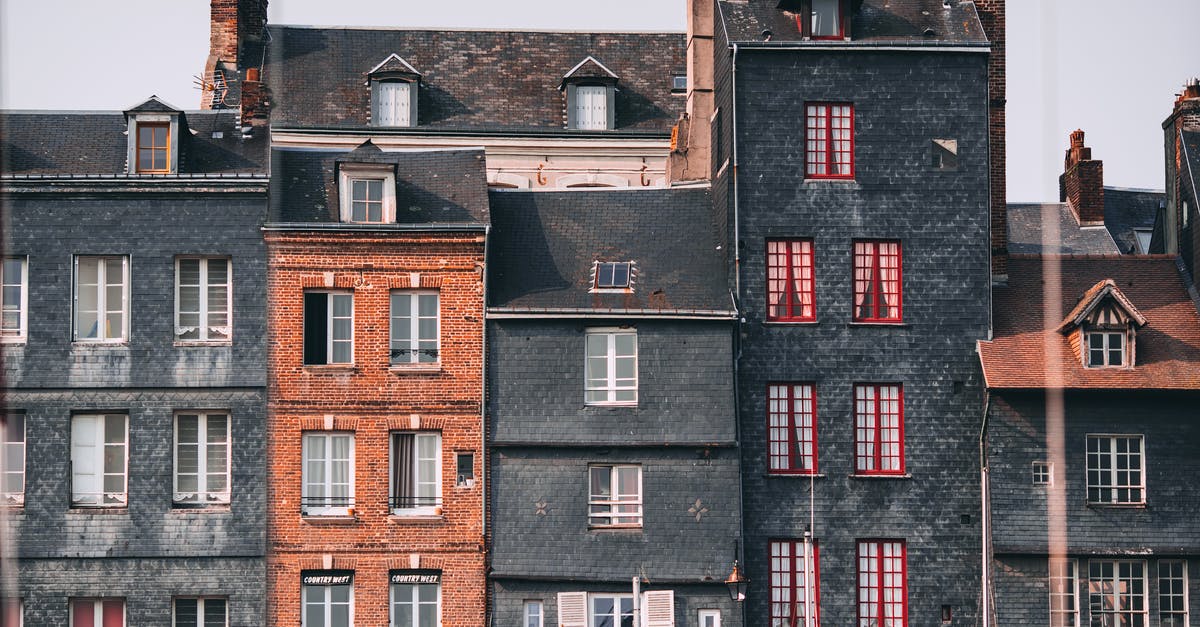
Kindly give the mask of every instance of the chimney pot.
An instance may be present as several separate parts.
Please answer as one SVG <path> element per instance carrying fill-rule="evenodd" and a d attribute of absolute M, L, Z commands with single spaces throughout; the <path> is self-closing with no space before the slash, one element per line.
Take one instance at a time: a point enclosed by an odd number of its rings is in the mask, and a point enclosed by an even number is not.
<path fill-rule="evenodd" d="M 1104 213 L 1103 164 L 1101 160 L 1092 160 L 1091 149 L 1084 145 L 1084 132 L 1078 129 L 1070 134 L 1070 147 L 1067 152 L 1060 184 L 1060 197 L 1064 197 L 1080 226 L 1089 226 L 1104 225 Z"/>

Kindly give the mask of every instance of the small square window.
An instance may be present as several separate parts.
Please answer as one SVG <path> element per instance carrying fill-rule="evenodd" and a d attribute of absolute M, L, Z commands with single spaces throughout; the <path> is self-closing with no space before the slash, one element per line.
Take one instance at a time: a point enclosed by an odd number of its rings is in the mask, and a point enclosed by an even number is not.
<path fill-rule="evenodd" d="M 687 91 L 688 82 L 686 74 L 677 74 L 672 76 L 672 93 L 683 93 Z"/>
<path fill-rule="evenodd" d="M 1032 465 L 1032 481 L 1033 485 L 1053 486 L 1053 467 L 1050 462 L 1040 461 L 1035 461 Z"/>
<path fill-rule="evenodd" d="M 228 624 L 227 598 L 216 598 L 196 597 L 194 598 L 175 598 L 174 603 L 174 616 L 173 627 L 226 627 Z"/>
<path fill-rule="evenodd" d="M 28 309 L 27 302 L 28 278 L 27 257 L 5 257 L 0 268 L 0 340 L 11 342 L 20 342 L 26 338 L 27 318 Z"/>
<path fill-rule="evenodd" d="M 125 341 L 128 336 L 129 284 L 129 258 L 125 256 L 76 256 L 75 261 L 75 289 L 74 342 L 115 343 Z"/>
<path fill-rule="evenodd" d="M 597 290 L 619 290 L 623 291 L 631 289 L 632 283 L 633 266 L 632 262 L 603 262 L 597 261 L 594 266 L 594 279 L 593 288 Z"/>
<path fill-rule="evenodd" d="M 1087 368 L 1123 367 L 1126 365 L 1126 331 L 1093 331 L 1085 334 L 1087 341 Z"/>
<path fill-rule="evenodd" d="M 227 342 L 231 339 L 232 317 L 232 290 L 230 260 L 226 258 L 178 258 L 176 262 L 176 340 L 182 342 Z"/>
<path fill-rule="evenodd" d="M 951 171 L 958 169 L 958 145 L 956 139 L 933 139 L 931 143 L 931 167 L 936 170 Z"/>
<path fill-rule="evenodd" d="M 642 470 L 640 465 L 591 465 L 589 469 L 589 527 L 642 527 Z"/>
<path fill-rule="evenodd" d="M 353 362 L 353 294 L 349 292 L 317 291 L 305 291 L 304 296 L 304 365 L 339 364 L 349 364 Z"/>

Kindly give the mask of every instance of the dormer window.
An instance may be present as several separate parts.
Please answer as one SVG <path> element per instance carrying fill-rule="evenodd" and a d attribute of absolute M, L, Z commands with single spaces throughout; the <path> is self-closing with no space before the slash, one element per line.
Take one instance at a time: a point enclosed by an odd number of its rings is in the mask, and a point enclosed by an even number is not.
<path fill-rule="evenodd" d="M 128 172 L 139 174 L 174 174 L 179 173 L 180 140 L 187 132 L 186 122 L 181 111 L 153 97 L 135 107 L 124 112 L 127 120 L 127 154 Z"/>
<path fill-rule="evenodd" d="M 791 0 L 784 5 L 796 12 L 797 27 L 805 38 L 816 40 L 837 40 L 844 39 L 848 30 L 846 5 L 849 0 Z"/>
<path fill-rule="evenodd" d="M 611 130 L 615 128 L 615 95 L 618 76 L 593 57 L 588 56 L 563 76 L 561 87 L 565 93 L 567 101 L 567 128 L 577 130 Z"/>
<path fill-rule="evenodd" d="M 171 172 L 170 145 L 170 124 L 165 122 L 145 122 L 137 125 L 137 160 L 136 171 L 140 173 L 167 173 Z"/>
<path fill-rule="evenodd" d="M 372 164 L 341 164 L 340 169 L 340 218 L 342 222 L 378 224 L 395 222 L 395 179 L 394 170 L 386 165 L 382 167 Z"/>
<path fill-rule="evenodd" d="M 1059 330 L 1072 338 L 1071 343 L 1078 347 L 1078 356 L 1085 368 L 1093 369 L 1108 368 L 1132 368 L 1136 363 L 1136 330 L 1146 324 L 1146 319 L 1123 294 L 1112 279 L 1106 279 L 1091 287 L 1060 325 Z"/>
<path fill-rule="evenodd" d="M 418 98 L 421 75 L 413 66 L 396 54 L 392 54 L 373 68 L 368 74 L 368 79 L 371 89 L 371 125 L 378 127 L 405 128 L 417 126 Z"/>
<path fill-rule="evenodd" d="M 636 270 L 633 262 L 628 261 L 622 262 L 596 261 L 593 266 L 592 292 L 632 292 Z"/>
<path fill-rule="evenodd" d="M 1094 331 L 1087 333 L 1087 367 L 1091 368 L 1112 367 L 1122 367 L 1126 366 L 1125 359 L 1126 332 L 1122 331 Z"/>

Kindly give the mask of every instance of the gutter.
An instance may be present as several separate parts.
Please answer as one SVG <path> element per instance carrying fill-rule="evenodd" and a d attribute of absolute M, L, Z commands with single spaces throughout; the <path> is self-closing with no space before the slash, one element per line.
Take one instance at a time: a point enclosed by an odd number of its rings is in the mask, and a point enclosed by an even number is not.
<path fill-rule="evenodd" d="M 737 320 L 737 311 L 684 309 L 674 310 L 602 308 L 510 308 L 500 307 L 487 309 L 486 316 L 490 319 L 544 319 L 548 318 L 565 319 L 601 319 L 618 318 L 693 320 Z"/>
<path fill-rule="evenodd" d="M 834 42 L 824 44 L 816 42 L 751 41 L 732 44 L 735 48 L 740 47 L 747 49 L 760 50 L 809 51 L 830 52 L 863 51 L 913 52 L 978 53 L 990 53 L 991 43 L 968 43 L 948 45 L 942 43 L 906 42 L 861 42 L 851 45 L 847 45 Z"/>
<path fill-rule="evenodd" d="M 510 131 L 483 129 L 453 129 L 433 130 L 426 128 L 407 129 L 401 128 L 382 129 L 377 127 L 321 127 L 277 126 L 272 129 L 272 133 L 284 134 L 289 133 L 323 135 L 413 136 L 424 137 L 498 137 L 507 139 L 520 138 L 596 139 L 670 139 L 670 131 L 619 131 L 587 132 L 550 129 L 542 131 Z"/>
<path fill-rule="evenodd" d="M 267 223 L 262 228 L 263 232 L 341 232 L 364 233 L 393 233 L 397 232 L 410 233 L 441 232 L 481 232 L 486 235 L 490 227 L 485 223 L 440 223 L 408 224 L 366 225 L 328 222 L 330 223 Z"/>

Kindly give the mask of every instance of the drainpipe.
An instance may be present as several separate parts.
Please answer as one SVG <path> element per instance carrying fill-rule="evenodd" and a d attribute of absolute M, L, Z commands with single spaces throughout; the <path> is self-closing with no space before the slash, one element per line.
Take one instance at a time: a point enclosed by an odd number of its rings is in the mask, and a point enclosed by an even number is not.
<path fill-rule="evenodd" d="M 739 47 L 737 43 L 732 43 L 731 85 L 732 99 L 731 109 L 732 119 L 732 167 L 731 184 L 733 197 L 734 239 L 733 237 L 735 271 L 734 275 L 735 285 L 735 292 L 740 296 L 740 233 L 738 187 L 738 163 L 737 96 L 737 59 Z"/>
<path fill-rule="evenodd" d="M 985 389 L 985 400 L 983 411 L 981 430 L 979 437 L 979 447 L 981 471 L 981 540 L 982 567 L 981 574 L 981 601 L 982 627 L 990 627 L 991 623 L 990 611 L 991 605 L 990 566 L 991 556 L 990 546 L 989 471 L 986 453 L 986 433 L 990 403 L 990 391 Z"/>
<path fill-rule="evenodd" d="M 481 431 L 480 435 L 481 439 L 480 461 L 481 465 L 480 479 L 481 495 L 481 519 L 482 539 L 484 543 L 485 571 L 485 612 L 491 620 L 491 608 L 486 606 L 491 595 L 486 590 L 491 588 L 486 575 L 490 561 L 487 538 L 488 522 L 487 514 L 489 505 L 487 476 L 489 467 L 488 460 L 488 444 L 486 419 L 487 413 L 487 376 L 488 352 L 487 337 L 488 271 L 488 248 L 490 240 L 490 223 L 484 229 L 484 247 L 483 264 L 480 271 L 482 285 L 481 346 Z"/>
<path fill-rule="evenodd" d="M 737 57 L 739 48 L 736 42 L 732 44 L 731 73 L 731 118 L 732 132 L 731 149 L 732 153 L 731 192 L 733 196 L 734 254 L 734 296 L 737 314 L 734 327 L 734 338 L 736 354 L 734 361 L 734 404 L 735 434 L 739 475 L 742 474 L 739 380 L 738 363 L 741 357 L 740 334 L 743 319 L 740 304 L 740 226 L 738 192 L 738 167 L 737 82 Z M 746 601 L 741 601 L 736 604 L 739 611 L 740 627 L 746 627 Z M 743 482 L 739 476 L 739 503 L 744 511 L 745 506 Z M 744 541 L 744 516 L 739 516 L 739 539 Z M 747 563 L 740 553 L 744 542 L 738 541 L 738 558 L 743 563 Z"/>

